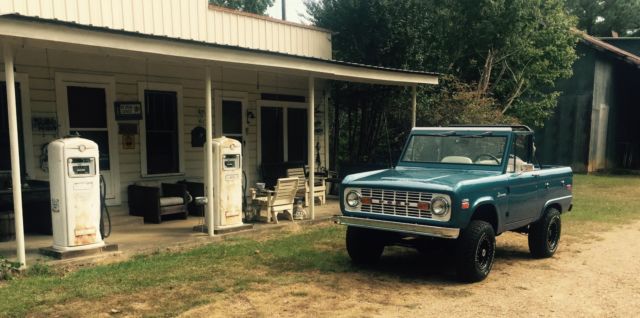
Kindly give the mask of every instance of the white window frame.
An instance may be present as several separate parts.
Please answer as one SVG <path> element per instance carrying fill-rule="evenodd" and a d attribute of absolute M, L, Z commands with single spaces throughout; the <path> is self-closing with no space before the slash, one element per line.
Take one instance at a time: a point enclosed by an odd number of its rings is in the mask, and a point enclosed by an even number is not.
<path fill-rule="evenodd" d="M 25 167 L 25 171 L 30 178 L 36 178 L 36 172 L 34 160 L 33 145 L 33 137 L 31 116 L 30 97 L 30 88 L 28 75 L 23 73 L 14 73 L 14 81 L 20 84 L 21 107 L 22 117 L 22 130 L 24 147 L 23 152 Z M 6 75 L 4 71 L 0 71 L 0 81 L 6 81 Z M 10 172 L 10 170 L 0 170 L 0 172 Z"/>
<path fill-rule="evenodd" d="M 262 147 L 261 124 L 261 113 L 262 107 L 277 107 L 283 109 L 283 152 L 284 150 L 283 157 L 284 162 L 288 162 L 288 108 L 301 109 L 305 109 L 309 112 L 307 103 L 294 102 L 290 102 L 270 100 L 257 100 L 257 116 L 257 151 L 258 165 L 262 165 L 262 156 L 261 151 Z M 308 112 L 306 116 L 309 116 Z"/>
<path fill-rule="evenodd" d="M 214 115 L 214 133 L 213 137 L 222 137 L 222 104 L 223 100 L 232 101 L 236 101 L 241 102 L 242 122 L 242 139 L 246 144 L 247 134 L 246 130 L 247 126 L 247 115 L 248 93 L 239 91 L 214 90 L 214 108 L 215 106 Z"/>
<path fill-rule="evenodd" d="M 67 86 L 96 87 L 105 89 L 106 106 L 107 116 L 107 129 L 109 141 L 110 153 L 110 163 L 111 181 L 114 187 L 114 198 L 106 200 L 107 205 L 121 205 L 120 167 L 117 126 L 115 119 L 114 107 L 116 86 L 115 81 L 115 77 L 111 76 L 79 73 L 67 73 L 55 72 L 57 113 L 59 129 L 58 132 L 59 138 L 69 134 L 70 129 L 68 118 L 68 105 Z"/>
<path fill-rule="evenodd" d="M 152 178 L 174 176 L 181 176 L 185 175 L 185 158 L 184 127 L 184 123 L 183 90 L 182 86 L 178 84 L 173 84 L 153 82 L 138 82 L 138 97 L 142 105 L 142 119 L 140 122 L 140 144 L 141 176 L 144 178 Z M 177 106 L 178 122 L 177 129 L 178 131 L 179 171 L 175 173 L 149 174 L 147 171 L 146 130 L 146 121 L 145 117 L 146 113 L 145 108 L 145 90 L 166 91 L 175 92 L 177 97 Z"/>

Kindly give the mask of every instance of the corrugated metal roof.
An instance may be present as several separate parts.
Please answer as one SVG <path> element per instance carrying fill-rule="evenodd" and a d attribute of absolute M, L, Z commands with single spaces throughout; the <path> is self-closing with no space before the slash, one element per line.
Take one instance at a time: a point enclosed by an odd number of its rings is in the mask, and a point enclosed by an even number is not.
<path fill-rule="evenodd" d="M 640 67 L 640 57 L 634 54 L 613 45 L 603 41 L 595 37 L 589 35 L 581 31 L 573 31 L 581 36 L 581 41 L 584 43 L 601 51 L 605 51 L 615 55 L 618 58 L 624 61 L 635 65 Z"/>
<path fill-rule="evenodd" d="M 131 36 L 183 43 L 197 44 L 202 46 L 222 48 L 261 53 L 262 54 L 278 56 L 286 56 L 286 57 L 334 64 L 348 66 L 364 68 L 374 70 L 381 70 L 401 73 L 438 76 L 441 74 L 434 72 L 402 69 L 356 63 L 346 61 L 323 59 L 315 57 L 303 56 L 263 50 L 230 45 L 210 43 L 201 41 L 190 40 L 165 36 L 145 34 L 137 32 L 133 32 L 121 29 L 113 29 L 102 27 L 52 19 L 47 19 L 39 17 L 26 16 L 18 14 L 8 14 L 6 15 L 0 15 L 0 18 L 16 19 L 40 23 L 45 23 L 56 24 L 80 29 L 112 33 Z"/>

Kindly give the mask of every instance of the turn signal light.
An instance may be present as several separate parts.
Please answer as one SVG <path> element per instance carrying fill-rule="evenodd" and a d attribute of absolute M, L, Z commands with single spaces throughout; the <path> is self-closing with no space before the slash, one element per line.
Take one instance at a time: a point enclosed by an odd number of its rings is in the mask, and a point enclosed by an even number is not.
<path fill-rule="evenodd" d="M 572 184 L 567 184 L 566 187 L 567 190 L 571 192 L 572 190 Z"/>
<path fill-rule="evenodd" d="M 428 202 L 418 202 L 417 206 L 419 210 L 426 211 L 430 209 L 430 203 Z"/>
<path fill-rule="evenodd" d="M 370 205 L 372 202 L 371 203 L 371 198 L 369 197 L 362 197 L 361 199 L 361 203 L 366 205 Z"/>

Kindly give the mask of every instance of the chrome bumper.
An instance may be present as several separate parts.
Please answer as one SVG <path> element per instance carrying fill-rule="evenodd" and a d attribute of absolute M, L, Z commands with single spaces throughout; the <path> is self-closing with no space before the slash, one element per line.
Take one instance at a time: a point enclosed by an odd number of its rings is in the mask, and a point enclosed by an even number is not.
<path fill-rule="evenodd" d="M 396 222 L 361 218 L 342 216 L 334 216 L 333 221 L 337 224 L 388 231 L 410 234 L 430 236 L 434 237 L 452 239 L 457 239 L 460 233 L 460 229 L 456 228 L 449 228 L 426 225 L 413 224 Z"/>

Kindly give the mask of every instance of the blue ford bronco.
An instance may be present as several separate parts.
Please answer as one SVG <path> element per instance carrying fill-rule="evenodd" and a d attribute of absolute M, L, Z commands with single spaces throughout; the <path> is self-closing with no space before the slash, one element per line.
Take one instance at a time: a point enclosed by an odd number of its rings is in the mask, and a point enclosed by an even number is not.
<path fill-rule="evenodd" d="M 451 242 L 455 246 L 456 270 L 460 279 L 469 282 L 481 281 L 490 273 L 494 260 L 496 236 L 507 231 L 527 233 L 530 253 L 537 258 L 551 257 L 557 250 L 561 233 L 561 214 L 572 209 L 572 171 L 570 167 L 544 166 L 536 162 L 533 131 L 525 126 L 452 126 L 412 129 L 396 168 L 353 174 L 346 177 L 341 184 L 340 199 L 341 215 L 335 217 L 336 223 L 347 225 L 346 248 L 353 262 L 357 264 L 366 264 L 378 261 L 386 245 L 397 245 L 414 247 L 421 251 L 428 250 L 435 243 Z"/>

